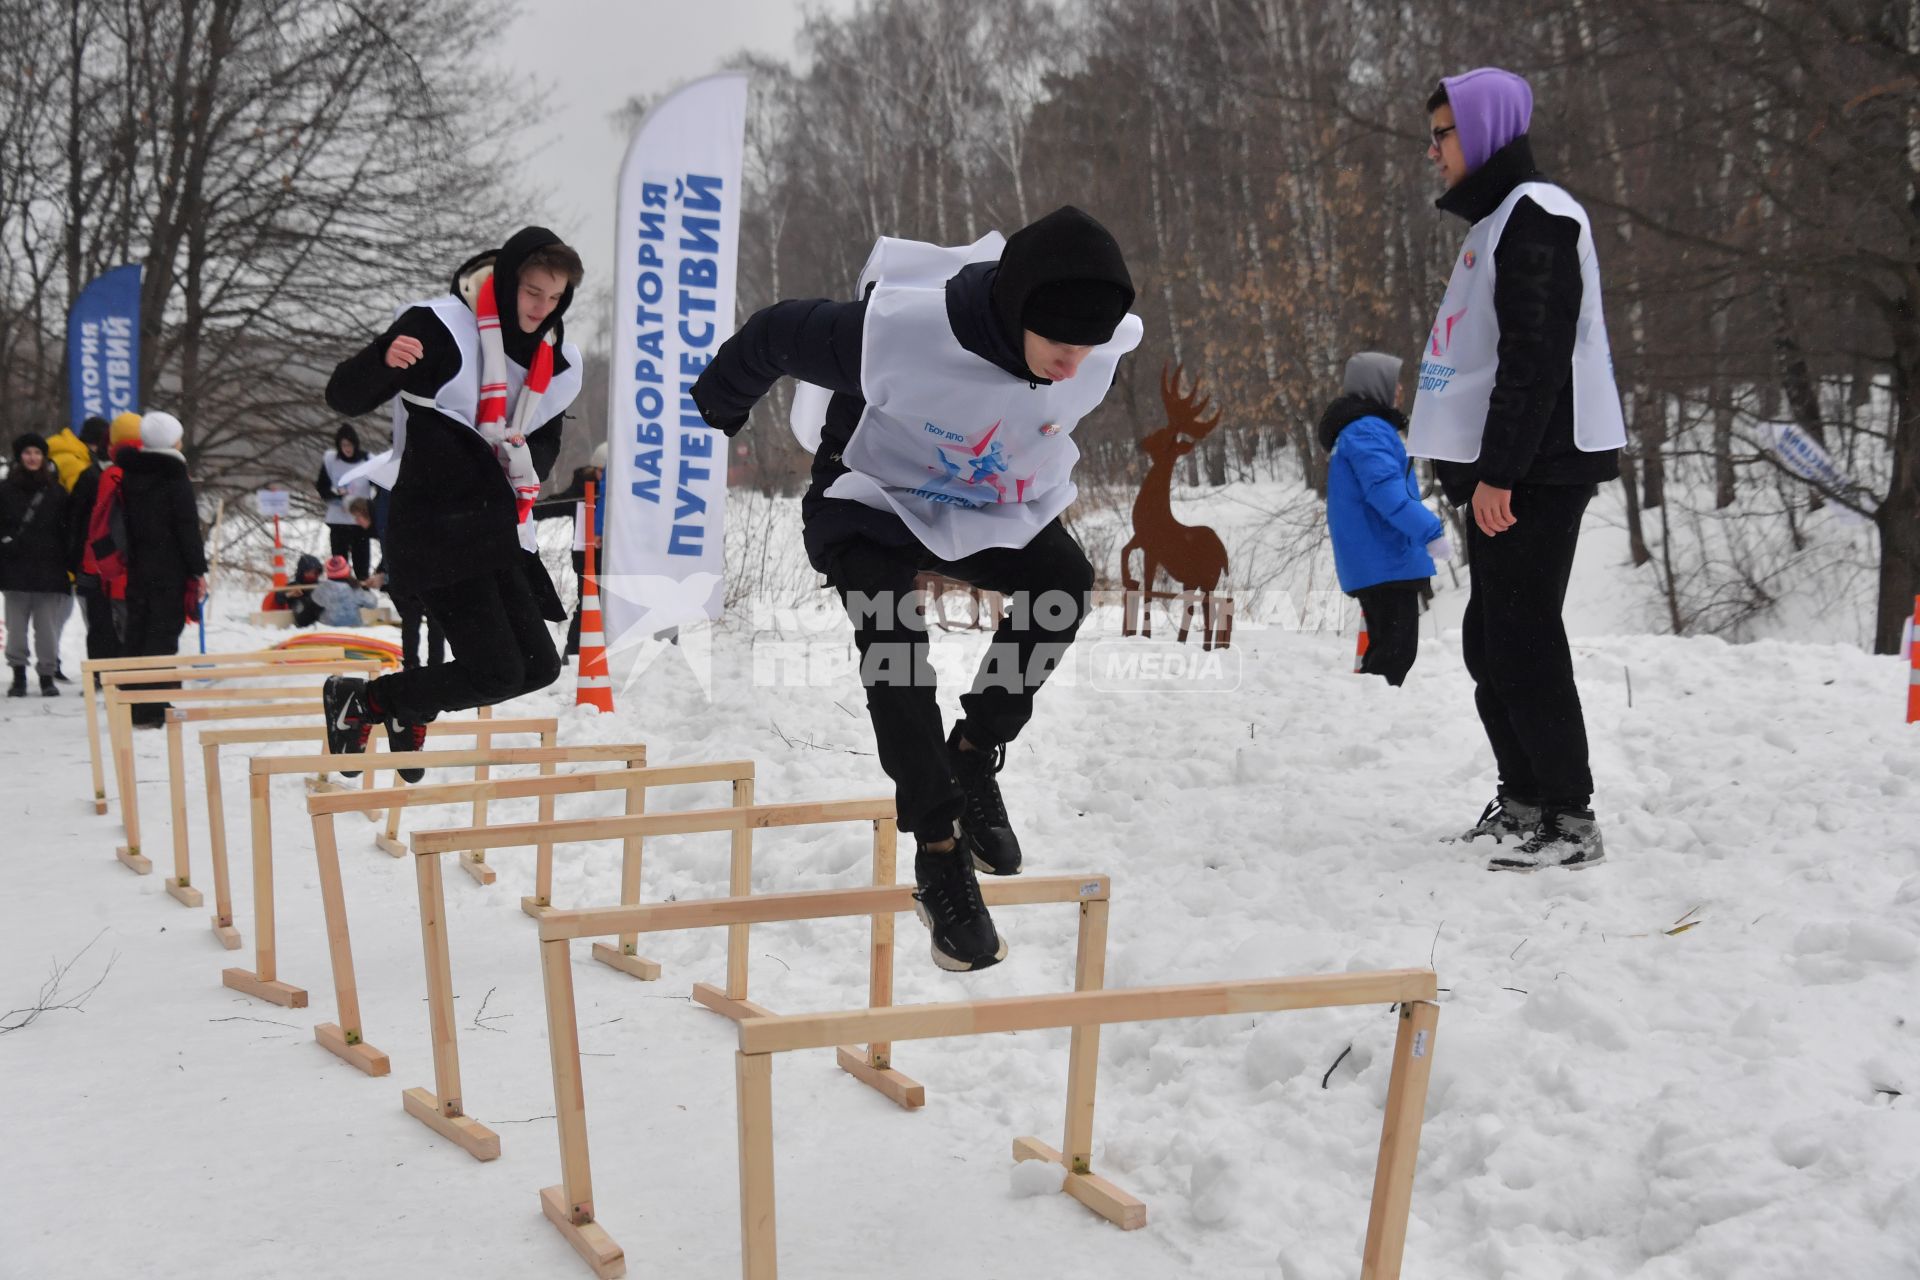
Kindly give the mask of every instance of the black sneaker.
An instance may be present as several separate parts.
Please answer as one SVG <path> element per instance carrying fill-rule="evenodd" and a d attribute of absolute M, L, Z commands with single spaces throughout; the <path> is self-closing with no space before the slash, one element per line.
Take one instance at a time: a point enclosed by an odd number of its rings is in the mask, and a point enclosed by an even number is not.
<path fill-rule="evenodd" d="M 999 937 L 983 901 L 971 862 L 963 842 L 950 850 L 933 852 L 923 843 L 918 846 L 915 859 L 916 889 L 914 895 L 917 915 L 930 931 L 933 963 L 946 971 L 969 972 L 992 966 L 1007 956 L 1006 942 Z"/>
<path fill-rule="evenodd" d="M 949 737 L 947 747 L 951 771 L 965 794 L 965 807 L 960 819 L 961 841 L 970 851 L 975 869 L 991 875 L 1008 876 L 1020 873 L 1023 853 L 1010 821 L 995 775 L 1004 767 L 1006 749 L 1004 745 L 989 751 L 960 749 L 961 727 L 956 725 Z"/>
<path fill-rule="evenodd" d="M 408 725 L 390 717 L 386 722 L 389 752 L 417 752 L 425 749 L 426 729 L 425 725 Z M 403 768 L 396 771 L 402 781 L 411 784 L 420 782 L 424 776 L 424 768 Z"/>
<path fill-rule="evenodd" d="M 1549 806 L 1543 809 L 1540 823 L 1530 837 L 1510 853 L 1496 854 L 1488 863 L 1488 870 L 1528 872 L 1553 867 L 1579 869 L 1605 861 L 1604 843 L 1593 810 L 1584 808 L 1558 808 Z"/>
<path fill-rule="evenodd" d="M 368 708 L 365 692 L 367 682 L 362 678 L 334 675 L 325 680 L 323 696 L 329 752 L 335 755 L 359 754 L 364 752 L 377 719 Z M 354 778 L 359 776 L 360 770 L 340 769 L 343 777 Z"/>

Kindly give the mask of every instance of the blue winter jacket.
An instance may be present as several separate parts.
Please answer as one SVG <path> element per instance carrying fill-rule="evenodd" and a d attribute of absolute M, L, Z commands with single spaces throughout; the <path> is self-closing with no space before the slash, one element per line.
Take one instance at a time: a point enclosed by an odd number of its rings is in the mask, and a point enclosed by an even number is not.
<path fill-rule="evenodd" d="M 1381 583 L 1430 578 L 1436 565 L 1424 548 L 1444 533 L 1444 522 L 1420 502 L 1405 446 L 1392 420 L 1404 421 L 1395 410 L 1358 396 L 1347 396 L 1335 401 L 1320 424 L 1321 442 L 1332 449 L 1328 468 L 1327 515 L 1341 590 L 1350 594 Z"/>

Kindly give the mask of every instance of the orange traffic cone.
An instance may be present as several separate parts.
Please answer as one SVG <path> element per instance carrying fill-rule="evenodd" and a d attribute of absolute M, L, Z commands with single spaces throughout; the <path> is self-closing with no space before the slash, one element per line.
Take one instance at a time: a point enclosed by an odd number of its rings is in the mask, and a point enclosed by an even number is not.
<path fill-rule="evenodd" d="M 597 585 L 595 521 L 595 485 L 590 481 L 586 486 L 585 504 L 584 567 L 582 579 L 581 629 L 579 651 L 580 661 L 576 705 L 593 705 L 605 714 L 614 710 L 604 637 L 604 629 Z"/>
<path fill-rule="evenodd" d="M 1909 633 L 1908 642 L 1910 654 L 1910 678 L 1907 717 L 1908 724 L 1920 722 L 1920 596 L 1916 596 L 1914 613 Z"/>
<path fill-rule="evenodd" d="M 1362 612 L 1359 625 L 1353 669 L 1353 673 L 1363 673 L 1364 660 L 1369 648 L 1369 637 L 1364 612 Z"/>
<path fill-rule="evenodd" d="M 274 516 L 274 547 L 272 584 L 276 591 L 283 589 L 289 584 L 285 570 L 279 516 Z"/>

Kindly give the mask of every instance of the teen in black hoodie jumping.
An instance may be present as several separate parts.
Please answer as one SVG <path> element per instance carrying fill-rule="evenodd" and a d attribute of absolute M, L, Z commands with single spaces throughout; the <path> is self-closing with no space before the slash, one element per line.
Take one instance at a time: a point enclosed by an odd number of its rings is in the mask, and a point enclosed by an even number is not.
<path fill-rule="evenodd" d="M 327 684 L 329 727 L 335 752 L 362 752 L 374 725 L 385 721 L 393 750 L 419 750 L 426 725 L 442 712 L 494 704 L 546 686 L 558 676 L 561 665 L 545 622 L 567 616 L 539 559 L 526 545 L 526 516 L 497 454 L 476 425 L 485 344 L 474 312 L 481 283 L 491 272 L 507 369 L 509 423 L 525 393 L 523 382 L 542 342 L 551 345 L 552 381 L 523 437 L 535 471 L 544 479 L 559 454 L 563 413 L 579 390 L 581 357 L 564 339 L 561 321 L 582 275 L 579 255 L 546 228 L 530 227 L 461 266 L 448 294 L 411 306 L 365 348 L 339 365 L 326 388 L 327 403 L 338 413 L 357 416 L 400 396 L 396 422 L 397 477 L 374 477 L 392 488 L 383 552 L 392 572 L 439 623 L 454 660 L 391 674 L 368 683 L 336 677 Z"/>
<path fill-rule="evenodd" d="M 1127 314 L 1135 293 L 1119 247 L 1104 226 L 1068 206 L 1015 233 L 996 260 L 973 261 L 919 291 L 893 287 L 883 266 L 858 301 L 791 300 L 761 310 L 722 346 L 691 390 L 706 423 L 733 435 L 777 379 L 787 375 L 832 392 L 802 511 L 808 557 L 838 591 L 852 619 L 881 764 L 895 784 L 899 827 L 915 835 L 917 896 L 939 966 L 961 972 L 996 964 L 1007 952 L 980 898 L 975 869 L 1004 875 L 1018 872 L 1022 856 L 995 779 L 1009 744 L 1032 716 L 1034 695 L 1069 646 L 1088 605 L 1094 574 L 1086 555 L 1057 517 L 1072 496 L 1070 427 L 1107 392 L 1118 357 L 1139 340 L 1139 321 Z M 1010 604 L 950 736 L 943 734 L 922 617 L 907 602 L 922 570 L 1006 594 Z M 892 242 L 883 241 L 872 262 L 882 263 Z"/>

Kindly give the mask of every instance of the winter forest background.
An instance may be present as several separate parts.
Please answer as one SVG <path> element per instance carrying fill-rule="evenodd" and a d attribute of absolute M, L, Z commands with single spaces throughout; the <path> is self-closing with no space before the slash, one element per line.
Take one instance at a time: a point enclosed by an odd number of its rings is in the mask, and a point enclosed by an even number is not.
<path fill-rule="evenodd" d="M 1617 368 L 1631 426 L 1621 503 L 1636 585 L 1660 629 L 1746 638 L 1784 610 L 1874 600 L 1863 644 L 1891 653 L 1920 584 L 1920 0 L 1505 0 L 1447 5 L 1361 0 L 870 0 L 843 14 L 809 17 L 792 62 L 739 58 L 755 72 L 739 314 L 783 296 L 844 296 L 878 234 L 961 243 L 1071 201 L 1097 213 L 1127 247 L 1150 337 L 1097 417 L 1082 425 L 1082 521 L 1123 515 L 1146 464 L 1136 442 L 1163 423 L 1161 365 L 1180 364 L 1226 412 L 1181 479 L 1188 494 L 1235 488 L 1264 528 L 1259 559 L 1237 558 L 1239 586 L 1258 586 L 1323 548 L 1322 465 L 1311 432 L 1348 353 L 1371 346 L 1415 358 L 1463 228 L 1434 211 L 1423 102 L 1440 74 L 1498 62 L 1533 81 L 1536 156 L 1592 213 Z M 0 435 L 64 422 L 63 316 L 75 291 L 101 270 L 128 260 L 145 266 L 142 401 L 180 414 L 203 491 L 235 496 L 277 477 L 303 495 L 329 418 L 318 392 L 333 364 L 385 320 L 408 289 L 437 289 L 485 229 L 541 214 L 511 182 L 515 128 L 538 108 L 538 84 L 503 72 L 485 37 L 511 6 L 434 0 L 0 0 Z M 739 483 L 773 495 L 799 491 L 807 464 L 783 426 L 790 391 L 782 386 L 737 443 Z M 1854 485 L 1823 492 L 1779 468 L 1764 443 L 1778 421 L 1821 439 Z M 562 473 L 604 428 L 605 378 L 595 369 Z M 575 306 L 608 306 L 604 285 Z"/>

